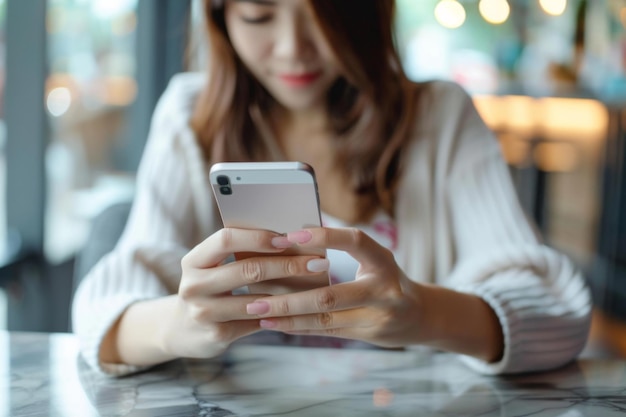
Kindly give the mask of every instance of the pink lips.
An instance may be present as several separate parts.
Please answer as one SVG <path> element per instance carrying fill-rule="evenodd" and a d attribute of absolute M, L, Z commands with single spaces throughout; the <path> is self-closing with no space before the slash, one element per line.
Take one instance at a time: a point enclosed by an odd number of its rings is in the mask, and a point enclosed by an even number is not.
<path fill-rule="evenodd" d="M 279 75 L 279 79 L 283 82 L 289 86 L 294 87 L 304 87 L 309 85 L 316 81 L 321 75 L 320 71 L 316 72 L 297 74 L 283 74 Z"/>

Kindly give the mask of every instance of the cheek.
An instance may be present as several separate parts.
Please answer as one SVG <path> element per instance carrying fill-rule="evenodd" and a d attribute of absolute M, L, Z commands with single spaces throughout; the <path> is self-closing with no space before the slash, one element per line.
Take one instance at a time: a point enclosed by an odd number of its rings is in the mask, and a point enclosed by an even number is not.
<path fill-rule="evenodd" d="M 266 51 L 268 50 L 268 44 L 260 37 L 256 37 L 242 36 L 242 34 L 236 34 L 239 36 L 231 37 L 232 44 L 235 51 L 241 60 L 252 69 L 256 66 L 259 65 L 266 55 Z"/>
<path fill-rule="evenodd" d="M 236 53 L 243 62 L 252 69 L 260 63 L 271 47 L 271 42 L 266 34 L 259 30 L 252 28 L 245 24 L 238 21 L 236 17 L 229 17 L 227 14 L 227 24 L 229 37 Z"/>

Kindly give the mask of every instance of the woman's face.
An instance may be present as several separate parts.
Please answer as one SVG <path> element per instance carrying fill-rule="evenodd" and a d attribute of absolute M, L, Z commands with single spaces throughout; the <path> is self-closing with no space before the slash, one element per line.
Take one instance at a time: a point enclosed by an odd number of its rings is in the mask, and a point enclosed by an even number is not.
<path fill-rule="evenodd" d="M 305 0 L 226 0 L 225 9 L 226 26 L 234 49 L 241 60 L 248 69 L 279 103 L 288 109 L 296 111 L 308 110 L 323 104 L 328 90 L 340 74 L 339 70 L 328 43 L 314 20 L 313 13 Z"/>

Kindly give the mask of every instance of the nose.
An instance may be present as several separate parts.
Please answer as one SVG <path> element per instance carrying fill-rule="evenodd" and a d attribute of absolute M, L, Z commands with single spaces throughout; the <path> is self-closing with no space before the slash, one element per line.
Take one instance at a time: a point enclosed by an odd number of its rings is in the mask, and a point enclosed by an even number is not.
<path fill-rule="evenodd" d="M 304 59 L 310 56 L 314 48 L 309 31 L 305 22 L 301 22 L 297 19 L 290 19 L 282 23 L 276 33 L 274 52 L 277 57 L 287 59 Z"/>

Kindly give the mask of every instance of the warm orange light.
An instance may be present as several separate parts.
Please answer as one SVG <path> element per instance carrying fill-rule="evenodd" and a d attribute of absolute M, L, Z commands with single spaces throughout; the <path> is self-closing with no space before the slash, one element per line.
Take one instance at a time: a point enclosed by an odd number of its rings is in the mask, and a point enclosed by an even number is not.
<path fill-rule="evenodd" d="M 73 91 L 73 93 L 76 93 L 78 89 L 78 83 L 76 79 L 73 75 L 69 73 L 58 72 L 50 74 L 46 80 L 45 86 L 47 94 L 51 90 L 58 87 L 66 87 Z"/>
<path fill-rule="evenodd" d="M 137 94 L 137 85 L 135 80 L 130 77 L 123 77 L 109 77 L 99 80 L 97 87 L 98 97 L 103 103 L 114 106 L 126 106 L 131 104 L 134 100 Z"/>
<path fill-rule="evenodd" d="M 534 98 L 526 96 L 503 96 L 502 101 L 503 110 L 505 113 L 505 124 L 507 129 L 516 131 L 526 135 L 532 135 L 532 133 L 536 127 L 537 119 L 540 115 L 536 113 L 535 102 Z"/>
<path fill-rule="evenodd" d="M 514 130 L 519 134 L 532 135 L 536 127 L 536 120 L 537 116 L 535 112 L 536 101 L 534 98 L 525 96 L 500 96 L 478 95 L 473 97 L 473 101 L 481 117 L 490 128 L 496 130 Z"/>
<path fill-rule="evenodd" d="M 475 95 L 473 98 L 473 102 L 483 121 L 491 128 L 496 130 L 502 128 L 505 123 L 505 116 L 501 104 L 500 97 L 487 95 Z"/>
<path fill-rule="evenodd" d="M 529 160 L 530 142 L 511 133 L 500 133 L 498 136 L 501 150 L 506 161 L 509 165 L 517 167 L 524 167 L 528 165 L 530 161 Z"/>
<path fill-rule="evenodd" d="M 535 163 L 540 169 L 546 172 L 570 172 L 576 169 L 579 164 L 579 153 L 574 143 L 560 142 L 545 142 L 537 145 L 534 150 L 533 155 Z"/>
<path fill-rule="evenodd" d="M 595 140 L 605 137 L 608 129 L 608 112 L 604 105 L 598 101 L 589 99 L 569 98 L 547 98 L 537 99 L 525 96 L 475 96 L 473 100 L 478 111 L 485 122 L 490 128 L 499 131 L 515 132 L 518 136 L 529 137 L 537 136 L 556 139 L 586 139 Z"/>
<path fill-rule="evenodd" d="M 543 137 L 559 138 L 582 139 L 592 139 L 604 138 L 607 134 L 609 119 L 608 111 L 603 104 L 595 100 L 587 99 L 565 98 L 544 98 L 538 100 L 536 112 L 541 115 L 539 122 L 539 128 Z"/>

